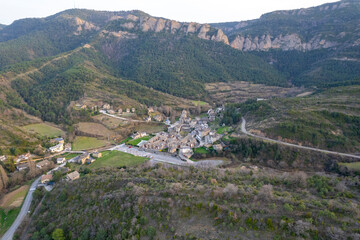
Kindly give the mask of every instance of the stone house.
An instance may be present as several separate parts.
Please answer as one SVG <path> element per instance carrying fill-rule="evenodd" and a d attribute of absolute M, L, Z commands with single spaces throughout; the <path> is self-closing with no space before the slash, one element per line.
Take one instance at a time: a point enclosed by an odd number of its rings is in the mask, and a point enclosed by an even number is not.
<path fill-rule="evenodd" d="M 66 162 L 66 159 L 63 157 L 59 157 L 61 158 L 57 158 L 57 164 L 62 164 Z"/>
<path fill-rule="evenodd" d="M 42 169 L 47 166 L 50 166 L 51 164 L 52 163 L 48 160 L 44 160 L 36 164 L 36 167 L 40 169 Z"/>
<path fill-rule="evenodd" d="M 98 152 L 94 152 L 93 154 L 92 152 L 92 156 L 95 158 L 101 158 L 102 157 L 102 153 Z"/>
<path fill-rule="evenodd" d="M 53 175 L 51 174 L 47 174 L 49 175 L 43 175 L 41 176 L 41 180 L 40 180 L 42 184 L 45 184 L 49 182 L 53 179 Z"/>
<path fill-rule="evenodd" d="M 30 167 L 28 165 L 27 163 L 22 163 L 24 164 L 18 164 L 16 167 L 18 171 L 22 171 Z"/>
<path fill-rule="evenodd" d="M 90 160 L 90 154 L 86 152 L 87 153 L 84 153 L 78 157 L 77 162 L 80 164 L 84 165 L 89 158 Z"/>
<path fill-rule="evenodd" d="M 111 109 L 111 108 L 110 104 L 104 104 L 103 107 L 103 109 L 107 110 Z"/>
<path fill-rule="evenodd" d="M 79 172 L 75 171 L 73 172 L 72 172 L 66 175 L 66 180 L 68 181 L 72 181 L 80 178 L 80 176 Z"/>

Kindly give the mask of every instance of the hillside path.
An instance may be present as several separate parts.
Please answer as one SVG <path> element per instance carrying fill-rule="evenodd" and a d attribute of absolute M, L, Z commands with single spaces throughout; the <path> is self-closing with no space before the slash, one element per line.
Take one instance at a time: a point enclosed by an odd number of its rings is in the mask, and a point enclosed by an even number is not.
<path fill-rule="evenodd" d="M 360 159 L 360 156 L 358 155 L 349 154 L 326 150 L 310 147 L 297 145 L 273 139 L 268 138 L 266 137 L 260 136 L 250 133 L 246 130 L 246 120 L 243 118 L 242 117 L 241 130 L 242 132 L 247 135 L 255 138 L 265 140 L 276 143 L 280 144 L 297 148 L 302 149 L 310 150 L 328 154 L 338 155 L 340 156 L 353 158 Z"/>

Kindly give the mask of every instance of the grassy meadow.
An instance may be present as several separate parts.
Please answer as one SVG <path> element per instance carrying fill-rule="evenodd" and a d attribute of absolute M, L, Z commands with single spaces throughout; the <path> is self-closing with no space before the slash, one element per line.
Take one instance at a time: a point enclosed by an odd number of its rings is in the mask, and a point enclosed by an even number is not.
<path fill-rule="evenodd" d="M 28 132 L 40 135 L 42 137 L 49 137 L 51 138 L 65 135 L 65 132 L 58 128 L 52 126 L 45 123 L 36 123 L 38 124 L 33 124 L 27 125 L 23 127 Z"/>
<path fill-rule="evenodd" d="M 88 167 L 92 168 L 90 169 L 94 169 L 106 167 L 116 167 L 133 166 L 138 165 L 144 163 L 147 159 L 143 157 L 134 156 L 134 155 L 118 151 L 106 151 L 102 152 L 102 157 L 98 159 Z"/>
<path fill-rule="evenodd" d="M 108 142 L 104 140 L 100 140 L 96 138 L 90 137 L 77 136 L 74 141 L 72 145 L 72 149 L 75 151 L 92 149 L 97 148 L 99 148 L 105 146 L 107 143 Z"/>

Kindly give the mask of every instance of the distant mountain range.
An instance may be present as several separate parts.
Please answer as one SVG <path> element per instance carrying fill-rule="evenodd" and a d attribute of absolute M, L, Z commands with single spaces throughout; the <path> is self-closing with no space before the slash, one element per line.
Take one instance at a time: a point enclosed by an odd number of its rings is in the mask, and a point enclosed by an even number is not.
<path fill-rule="evenodd" d="M 70 102 L 94 93 L 94 88 L 101 97 L 108 96 L 110 92 L 121 99 L 131 99 L 139 104 L 154 105 L 164 104 L 171 96 L 192 99 L 207 99 L 209 94 L 205 89 L 205 84 L 212 82 L 245 81 L 287 87 L 291 85 L 322 88 L 360 83 L 360 2 L 346 0 L 312 8 L 287 11 L 278 11 L 263 15 L 260 19 L 241 22 L 204 24 L 179 22 L 162 18 L 155 18 L 141 11 L 117 12 L 96 11 L 77 9 L 68 10 L 46 18 L 18 20 L 0 30 L 0 52 L 1 88 L 0 99 L 9 105 L 20 108 L 49 121 L 63 121 L 66 116 L 66 109 Z"/>

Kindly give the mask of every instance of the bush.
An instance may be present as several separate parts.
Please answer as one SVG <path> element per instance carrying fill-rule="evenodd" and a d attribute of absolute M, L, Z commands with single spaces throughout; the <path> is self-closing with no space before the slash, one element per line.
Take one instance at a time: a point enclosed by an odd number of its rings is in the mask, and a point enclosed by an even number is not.
<path fill-rule="evenodd" d="M 285 203 L 284 206 L 284 210 L 288 212 L 292 212 L 293 210 L 293 206 L 287 203 Z"/>

